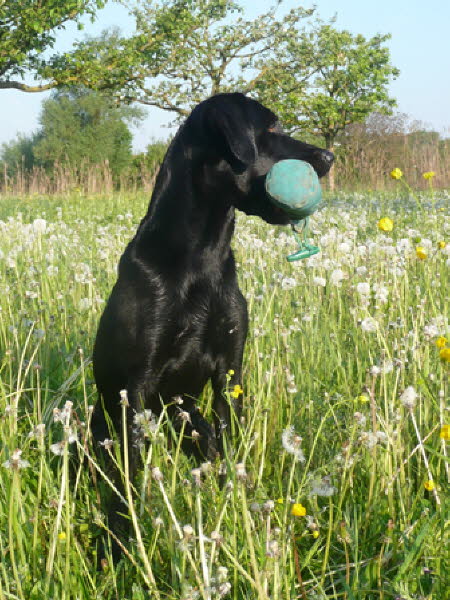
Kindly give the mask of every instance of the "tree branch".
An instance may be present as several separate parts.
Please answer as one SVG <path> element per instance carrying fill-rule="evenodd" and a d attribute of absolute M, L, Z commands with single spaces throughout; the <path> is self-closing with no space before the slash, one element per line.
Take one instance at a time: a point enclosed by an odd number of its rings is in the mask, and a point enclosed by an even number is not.
<path fill-rule="evenodd" d="M 148 106 L 152 106 L 168 111 L 175 112 L 183 116 L 188 116 L 190 113 L 190 111 L 171 103 L 167 96 L 163 96 L 162 101 L 152 100 L 148 100 L 144 98 L 136 97 L 129 97 L 129 100 L 137 102 Z M 150 94 L 150 91 L 142 90 L 146 92 Z"/>
<path fill-rule="evenodd" d="M 54 81 L 47 84 L 32 86 L 16 81 L 12 81 L 8 80 L 6 81 L 0 81 L 0 89 L 15 89 L 26 92 L 32 93 L 45 91 L 54 88 L 58 86 L 58 82 Z"/>

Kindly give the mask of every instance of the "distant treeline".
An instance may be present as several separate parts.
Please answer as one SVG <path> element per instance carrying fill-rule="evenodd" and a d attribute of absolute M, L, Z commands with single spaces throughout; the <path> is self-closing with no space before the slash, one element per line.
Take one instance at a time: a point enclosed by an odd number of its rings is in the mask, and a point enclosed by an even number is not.
<path fill-rule="evenodd" d="M 6 194 L 67 193 L 77 189 L 86 193 L 99 193 L 117 190 L 151 190 L 159 167 L 166 152 L 168 141 L 152 140 L 144 153 L 132 154 L 132 135 L 128 125 L 140 123 L 144 116 L 143 110 L 124 106 L 117 108 L 111 100 L 93 92 L 73 88 L 59 91 L 43 103 L 39 131 L 29 136 L 20 136 L 12 142 L 3 145 L 0 155 L 0 192 Z M 410 122 L 406 115 L 398 113 L 390 116 L 374 112 L 364 122 L 350 125 L 337 137 L 334 148 L 336 157 L 334 176 L 336 189 L 381 189 L 395 185 L 389 176 L 391 170 L 399 166 L 410 186 L 422 189 L 430 184 L 422 176 L 424 172 L 434 171 L 433 185 L 437 188 L 450 187 L 450 138 L 442 139 L 437 132 L 427 131 L 421 123 Z M 306 134 L 298 137 L 321 146 L 326 146 L 323 137 Z"/>
<path fill-rule="evenodd" d="M 433 186 L 437 188 L 450 188 L 450 139 L 440 139 L 438 132 L 418 131 L 407 133 L 390 133 L 382 136 L 367 132 L 363 126 L 358 126 L 356 131 L 349 131 L 335 149 L 336 158 L 335 167 L 335 189 L 387 189 L 398 185 L 388 175 L 395 166 L 401 169 L 407 182 L 414 188 L 426 188 L 430 184 L 422 177 L 425 172 L 434 171 Z M 2 162 L 0 176 L 0 194 L 68 193 L 74 190 L 90 193 L 107 193 L 117 190 L 137 191 L 141 189 L 148 192 L 152 190 L 156 175 L 167 148 L 167 141 L 152 141 L 146 151 L 132 156 L 128 164 L 118 171 L 113 169 L 107 159 L 95 164 L 84 162 L 74 164 L 68 161 L 55 162 L 51 168 L 29 163 L 26 155 L 12 166 Z"/>

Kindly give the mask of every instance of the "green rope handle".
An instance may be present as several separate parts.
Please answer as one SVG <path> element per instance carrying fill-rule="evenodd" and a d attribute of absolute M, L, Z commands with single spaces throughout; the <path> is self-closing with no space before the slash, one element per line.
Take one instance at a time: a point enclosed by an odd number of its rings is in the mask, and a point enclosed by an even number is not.
<path fill-rule="evenodd" d="M 307 241 L 308 228 L 309 224 L 309 216 L 299 221 L 291 221 L 291 227 L 298 245 L 298 249 L 295 253 L 291 254 L 286 257 L 289 262 L 292 262 L 310 257 L 318 253 L 321 250 L 316 246 L 310 245 Z M 299 224 L 303 225 L 300 231 L 296 228 Z"/>

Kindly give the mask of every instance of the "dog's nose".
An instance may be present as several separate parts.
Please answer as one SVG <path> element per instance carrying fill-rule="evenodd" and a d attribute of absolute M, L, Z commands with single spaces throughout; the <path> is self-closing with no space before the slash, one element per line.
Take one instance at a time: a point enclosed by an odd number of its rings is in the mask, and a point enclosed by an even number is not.
<path fill-rule="evenodd" d="M 323 150 L 322 153 L 322 158 L 325 163 L 332 164 L 334 160 L 334 155 L 332 152 L 325 150 Z"/>

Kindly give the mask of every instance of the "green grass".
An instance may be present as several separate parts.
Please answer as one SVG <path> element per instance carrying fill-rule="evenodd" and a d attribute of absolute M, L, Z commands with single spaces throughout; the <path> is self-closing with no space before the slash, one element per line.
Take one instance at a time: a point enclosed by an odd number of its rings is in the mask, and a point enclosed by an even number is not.
<path fill-rule="evenodd" d="M 450 599 L 449 550 L 448 447 L 439 432 L 449 421 L 449 362 L 440 359 L 437 338 L 449 337 L 450 221 L 447 192 L 415 198 L 376 194 L 349 194 L 327 199 L 325 208 L 311 219 L 314 240 L 322 252 L 308 262 L 288 263 L 284 257 L 295 249 L 290 232 L 240 215 L 234 242 L 242 287 L 249 304 L 251 327 L 244 363 L 244 413 L 237 444 L 228 450 L 225 462 L 227 484 L 219 487 L 218 464 L 202 465 L 200 478 L 193 465 L 173 444 L 169 449 L 165 416 L 144 431 L 151 443 L 142 448 L 144 468 L 127 495 L 133 527 L 125 558 L 116 568 L 110 563 L 97 571 L 97 544 L 107 525 L 97 497 L 110 487 L 96 465 L 90 437 L 90 409 L 96 398 L 90 359 L 98 319 L 115 278 L 117 261 L 147 207 L 145 196 L 88 197 L 84 196 L 4 198 L 0 200 L 0 599 L 189 599 L 278 600 L 336 598 L 348 599 Z M 90 458 L 89 467 L 70 477 L 70 456 L 83 449 Z M 297 450 L 300 436 L 304 463 L 282 445 L 283 431 Z M 404 405 L 404 392 L 411 385 L 418 394 L 413 409 Z M 386 235 L 377 228 L 379 218 L 393 218 L 394 230 Z M 199 404 L 211 416 L 211 390 L 207 388 Z M 126 460 L 117 444 L 113 449 L 126 471 Z M 416 246 L 424 247 L 428 256 L 421 261 L 416 255 Z M 433 480 L 434 490 L 426 490 L 424 483 Z"/>

